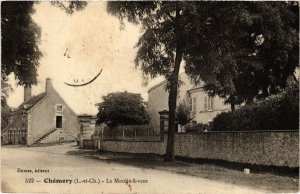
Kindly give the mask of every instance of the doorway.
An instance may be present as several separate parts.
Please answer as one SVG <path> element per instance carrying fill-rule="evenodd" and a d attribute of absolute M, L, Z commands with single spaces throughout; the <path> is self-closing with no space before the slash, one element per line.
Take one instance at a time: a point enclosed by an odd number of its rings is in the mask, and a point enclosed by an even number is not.
<path fill-rule="evenodd" d="M 62 116 L 56 116 L 56 128 L 62 128 Z"/>

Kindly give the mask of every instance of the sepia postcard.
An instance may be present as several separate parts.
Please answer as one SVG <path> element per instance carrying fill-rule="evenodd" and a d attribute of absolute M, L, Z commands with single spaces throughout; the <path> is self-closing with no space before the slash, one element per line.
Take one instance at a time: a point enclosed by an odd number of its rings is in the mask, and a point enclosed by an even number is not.
<path fill-rule="evenodd" d="M 128 193 L 163 194 L 210 194 L 299 193 L 299 2 L 286 1 L 122 1 L 1 1 L 1 193 L 95 193 L 99 194 Z"/>

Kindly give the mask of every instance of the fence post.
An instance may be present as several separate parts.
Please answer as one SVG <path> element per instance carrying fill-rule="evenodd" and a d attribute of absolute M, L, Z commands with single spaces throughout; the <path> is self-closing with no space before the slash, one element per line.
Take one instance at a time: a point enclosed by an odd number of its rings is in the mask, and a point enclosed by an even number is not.
<path fill-rule="evenodd" d="M 15 144 L 15 127 L 13 130 L 13 144 Z"/>
<path fill-rule="evenodd" d="M 123 140 L 125 136 L 124 133 L 124 128 L 122 131 Z"/>
<path fill-rule="evenodd" d="M 134 139 L 136 139 L 136 127 L 134 130 Z"/>
<path fill-rule="evenodd" d="M 149 140 L 149 129 L 147 129 L 147 140 Z"/>

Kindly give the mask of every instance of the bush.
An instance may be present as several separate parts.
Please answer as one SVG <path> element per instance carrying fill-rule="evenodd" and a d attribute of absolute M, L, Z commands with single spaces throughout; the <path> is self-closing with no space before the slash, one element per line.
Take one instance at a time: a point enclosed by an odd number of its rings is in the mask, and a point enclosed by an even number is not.
<path fill-rule="evenodd" d="M 179 124 L 184 125 L 185 125 L 190 122 L 193 118 L 191 116 L 189 108 L 186 104 L 184 100 L 183 102 L 178 105 L 176 112 L 176 117 Z"/>
<path fill-rule="evenodd" d="M 208 124 L 198 123 L 193 122 L 185 126 L 186 132 L 202 132 L 206 130 L 209 130 L 209 126 Z"/>
<path fill-rule="evenodd" d="M 215 117 L 212 124 L 212 131 L 243 131 L 266 130 L 282 130 L 299 129 L 299 91 L 298 86 L 290 86 L 280 93 L 276 95 L 269 96 L 269 97 L 263 100 L 255 102 L 250 105 L 246 105 L 237 110 L 232 112 L 222 113 Z"/>

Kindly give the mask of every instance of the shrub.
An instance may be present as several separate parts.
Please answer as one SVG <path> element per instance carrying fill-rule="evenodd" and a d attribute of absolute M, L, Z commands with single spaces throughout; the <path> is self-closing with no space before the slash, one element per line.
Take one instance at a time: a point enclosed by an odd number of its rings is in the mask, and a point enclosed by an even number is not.
<path fill-rule="evenodd" d="M 182 125 L 186 125 L 188 123 L 193 119 L 190 114 L 189 108 L 186 104 L 184 100 L 183 102 L 178 105 L 176 112 L 176 116 L 178 123 Z"/>
<path fill-rule="evenodd" d="M 186 124 L 185 130 L 186 128 L 186 132 L 202 132 L 209 129 L 209 125 L 208 124 L 198 123 L 193 122 L 189 124 L 187 126 Z"/>
<path fill-rule="evenodd" d="M 298 86 L 290 86 L 280 93 L 276 95 L 272 95 L 265 99 L 253 103 L 249 105 L 246 105 L 237 110 L 232 112 L 222 113 L 215 117 L 212 124 L 212 131 L 234 131 L 269 130 L 283 130 L 298 129 L 299 125 L 299 116 L 298 112 L 299 108 L 299 91 Z"/>

